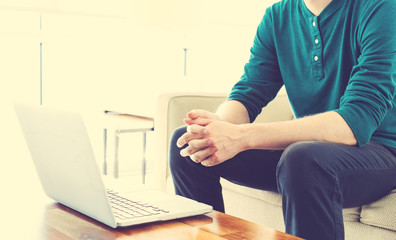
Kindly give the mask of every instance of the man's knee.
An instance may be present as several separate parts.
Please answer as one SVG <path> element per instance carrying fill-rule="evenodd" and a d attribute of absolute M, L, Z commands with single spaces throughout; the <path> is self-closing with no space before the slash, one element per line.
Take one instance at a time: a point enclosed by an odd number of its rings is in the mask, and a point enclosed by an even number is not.
<path fill-rule="evenodd" d="M 174 130 L 171 140 L 170 144 L 170 148 L 176 147 L 177 148 L 176 144 L 178 139 L 184 134 L 187 132 L 187 127 L 185 126 L 181 126 L 183 127 L 180 127 Z"/>
<path fill-rule="evenodd" d="M 304 171 L 306 167 L 316 161 L 318 157 L 318 153 L 317 149 L 318 145 L 316 142 L 298 142 L 293 144 L 286 148 L 282 155 L 278 164 L 277 171 L 281 171 L 290 169 L 291 171 L 298 170 Z"/>
<path fill-rule="evenodd" d="M 171 169 L 178 168 L 179 163 L 181 159 L 184 159 L 180 154 L 181 147 L 180 149 L 176 144 L 178 139 L 185 133 L 186 133 L 186 126 L 184 126 L 179 128 L 178 128 L 174 131 L 170 142 L 169 155 L 170 167 Z"/>
<path fill-rule="evenodd" d="M 281 191 L 286 187 L 296 188 L 303 187 L 307 187 L 315 185 L 315 179 L 319 174 L 324 174 L 324 170 L 320 167 L 321 156 L 322 156 L 320 143 L 316 142 L 299 142 L 293 144 L 286 148 L 282 155 L 277 167 L 277 172 L 278 190 Z"/>

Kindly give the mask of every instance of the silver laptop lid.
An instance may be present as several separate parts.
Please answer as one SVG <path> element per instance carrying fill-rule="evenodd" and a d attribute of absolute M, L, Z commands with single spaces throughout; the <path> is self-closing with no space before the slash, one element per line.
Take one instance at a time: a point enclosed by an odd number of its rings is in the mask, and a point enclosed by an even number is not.
<path fill-rule="evenodd" d="M 80 115 L 69 111 L 46 107 L 21 104 L 14 104 L 15 110 L 38 174 L 43 188 L 46 194 L 52 199 L 108 225 L 116 228 L 116 223 L 107 197 L 98 166 L 95 161 L 93 152 L 86 128 Z"/>

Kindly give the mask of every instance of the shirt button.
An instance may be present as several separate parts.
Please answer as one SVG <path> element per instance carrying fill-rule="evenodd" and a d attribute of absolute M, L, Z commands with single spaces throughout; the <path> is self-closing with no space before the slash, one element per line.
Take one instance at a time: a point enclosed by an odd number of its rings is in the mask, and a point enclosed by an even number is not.
<path fill-rule="evenodd" d="M 314 44 L 316 44 L 320 43 L 319 42 L 318 38 L 317 40 L 316 38 L 314 42 L 316 43 Z"/>
<path fill-rule="evenodd" d="M 314 61 L 318 61 L 319 60 L 318 56 L 314 56 Z"/>
<path fill-rule="evenodd" d="M 316 25 L 316 23 L 314 22 L 312 24 L 314 28 Z"/>

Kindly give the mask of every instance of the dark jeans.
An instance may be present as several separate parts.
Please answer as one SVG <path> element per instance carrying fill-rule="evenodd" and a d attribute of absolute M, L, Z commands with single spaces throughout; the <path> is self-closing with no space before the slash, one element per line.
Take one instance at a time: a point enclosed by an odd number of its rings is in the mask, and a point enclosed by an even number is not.
<path fill-rule="evenodd" d="M 177 139 L 186 131 L 185 126 L 176 130 L 171 141 L 170 152 L 170 166 L 177 194 L 206 203 L 213 206 L 215 210 L 224 212 L 224 205 L 219 181 L 221 177 L 238 184 L 258 189 L 279 192 L 282 196 L 283 214 L 287 233 L 311 240 L 335 240 L 344 239 L 344 233 L 342 209 L 360 206 L 377 200 L 396 188 L 396 149 L 372 142 L 362 147 L 349 146 L 340 144 L 321 142 L 299 142 L 291 145 L 283 151 L 253 150 L 242 152 L 231 159 L 219 165 L 212 167 L 205 167 L 179 155 L 180 149 L 176 145 Z"/>

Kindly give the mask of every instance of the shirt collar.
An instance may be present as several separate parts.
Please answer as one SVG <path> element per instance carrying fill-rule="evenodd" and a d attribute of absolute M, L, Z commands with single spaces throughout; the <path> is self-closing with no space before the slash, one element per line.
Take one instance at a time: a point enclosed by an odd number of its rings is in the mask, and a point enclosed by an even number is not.
<path fill-rule="evenodd" d="M 332 0 L 325 8 L 317 17 L 323 20 L 323 19 L 328 17 L 329 16 L 330 16 L 338 10 L 346 0 Z M 300 6 L 304 15 L 307 19 L 309 19 L 316 16 L 306 7 L 304 0 L 299 0 Z"/>

